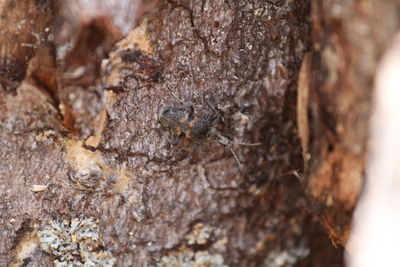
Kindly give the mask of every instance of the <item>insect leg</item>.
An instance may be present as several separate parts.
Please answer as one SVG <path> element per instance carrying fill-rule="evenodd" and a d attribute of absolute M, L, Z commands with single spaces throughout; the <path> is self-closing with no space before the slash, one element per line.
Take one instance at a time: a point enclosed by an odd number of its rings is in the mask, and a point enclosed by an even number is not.
<path fill-rule="evenodd" d="M 238 157 L 231 146 L 229 146 L 229 148 L 237 163 L 240 169 L 241 163 Z"/>
<path fill-rule="evenodd" d="M 175 146 L 179 144 L 181 140 L 185 137 L 185 133 L 183 131 L 176 139 L 171 142 L 172 145 Z"/>
<path fill-rule="evenodd" d="M 179 80 L 178 84 L 176 85 L 174 89 L 172 89 L 167 86 L 167 88 L 169 92 L 174 99 L 179 102 L 183 105 L 186 105 L 186 103 L 178 97 L 177 97 L 173 91 L 174 90 L 177 88 L 179 88 L 180 85 L 182 80 L 183 75 L 182 75 Z"/>
<path fill-rule="evenodd" d="M 211 120 L 212 124 L 216 123 L 218 120 L 222 120 L 220 121 L 225 122 L 223 117 L 221 115 L 221 111 L 217 110 L 217 109 L 213 103 L 212 103 L 210 99 L 207 98 L 206 100 L 207 104 L 211 109 L 213 111 L 213 115 L 211 116 Z"/>
<path fill-rule="evenodd" d="M 258 146 L 262 144 L 263 143 L 242 143 L 240 142 L 235 144 L 246 146 Z"/>

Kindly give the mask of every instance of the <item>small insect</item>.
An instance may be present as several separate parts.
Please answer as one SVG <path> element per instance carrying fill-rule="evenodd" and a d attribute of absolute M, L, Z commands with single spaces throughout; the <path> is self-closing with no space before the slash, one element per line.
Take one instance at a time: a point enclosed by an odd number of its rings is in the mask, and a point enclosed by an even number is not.
<path fill-rule="evenodd" d="M 221 133 L 213 127 L 216 117 L 214 116 L 208 119 L 198 118 L 194 116 L 194 109 L 192 105 L 189 105 L 180 100 L 172 94 L 176 100 L 184 104 L 180 107 L 169 105 L 164 106 L 160 111 L 158 115 L 158 120 L 162 127 L 173 133 L 176 137 L 171 143 L 174 146 L 178 145 L 183 138 L 186 138 L 193 141 L 197 144 L 201 145 L 201 144 L 215 140 L 221 145 L 229 148 L 239 166 L 240 166 L 240 160 L 232 148 L 235 143 L 234 143 L 233 139 Z M 243 145 L 256 146 L 260 144 L 255 144 L 237 143 Z"/>

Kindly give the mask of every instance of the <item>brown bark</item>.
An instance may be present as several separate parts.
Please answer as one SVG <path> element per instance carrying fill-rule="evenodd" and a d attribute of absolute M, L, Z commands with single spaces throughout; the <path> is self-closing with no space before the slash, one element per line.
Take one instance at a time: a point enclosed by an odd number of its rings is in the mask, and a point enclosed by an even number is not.
<path fill-rule="evenodd" d="M 51 1 L 39 1 L 29 0 L 27 1 L 2 1 L 0 4 L 0 26 L 1 30 L 0 35 L 1 40 L 0 45 L 0 56 L 1 60 L 0 71 L 1 78 L 19 82 L 23 79 L 26 72 L 27 65 L 30 59 L 34 55 L 37 48 L 43 43 L 47 43 L 49 39 L 50 28 L 53 18 L 53 5 Z"/>
<path fill-rule="evenodd" d="M 332 1 L 160 1 L 156 2 L 124 1 L 101 3 L 94 1 L 34 1 L 9 1 L 1 5 L 0 26 L 10 31 L 0 37 L 0 86 L 0 179 L 1 193 L 0 230 L 0 265 L 48 266 L 61 257 L 39 246 L 49 220 L 72 223 L 76 217 L 85 222 L 96 223 L 103 240 L 95 245 L 111 253 L 119 266 L 138 266 L 171 265 L 179 258 L 184 262 L 212 266 L 342 266 L 342 248 L 334 249 L 328 238 L 336 245 L 346 245 L 353 208 L 362 189 L 372 82 L 376 64 L 390 36 L 399 27 L 394 12 L 397 1 L 387 1 L 378 8 L 366 1 L 339 3 Z M 239 167 L 229 149 L 214 143 L 198 145 L 186 138 L 174 149 L 167 139 L 171 134 L 164 131 L 156 119 L 163 105 L 180 105 L 170 91 L 182 100 L 192 103 L 197 117 L 207 118 L 217 111 L 220 118 L 214 125 L 217 130 L 230 136 L 238 143 L 262 143 L 258 146 L 233 146 L 241 162 Z M 23 24 L 20 29 L 4 26 L 21 15 L 33 23 Z M 29 40 L 31 32 L 46 38 L 31 47 L 19 46 Z M 386 18 L 383 23 L 375 23 L 382 17 Z"/>

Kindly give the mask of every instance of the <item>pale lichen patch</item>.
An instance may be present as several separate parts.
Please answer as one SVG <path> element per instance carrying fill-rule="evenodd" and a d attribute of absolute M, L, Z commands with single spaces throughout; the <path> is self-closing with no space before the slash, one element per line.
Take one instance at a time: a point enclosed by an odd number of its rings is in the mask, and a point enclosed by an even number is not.
<path fill-rule="evenodd" d="M 38 233 L 41 248 L 45 251 L 55 256 L 54 265 L 57 266 L 102 266 L 104 267 L 115 266 L 116 260 L 109 251 L 103 250 L 103 241 L 97 224 L 92 218 L 80 220 L 76 218 L 69 221 L 65 220 L 62 222 L 58 222 L 52 221 L 41 230 Z"/>
<path fill-rule="evenodd" d="M 226 267 L 229 265 L 224 264 L 224 260 L 221 254 L 211 254 L 207 251 L 194 251 L 186 247 L 182 247 L 177 251 L 175 251 L 163 256 L 157 266 L 162 267 L 172 266 L 187 267 Z"/>
<path fill-rule="evenodd" d="M 186 235 L 186 239 L 187 239 L 189 245 L 195 245 L 193 244 L 203 245 L 210 241 L 209 240 L 213 230 L 210 226 L 205 225 L 202 223 L 198 223 L 194 225 L 193 229 L 190 233 Z"/>

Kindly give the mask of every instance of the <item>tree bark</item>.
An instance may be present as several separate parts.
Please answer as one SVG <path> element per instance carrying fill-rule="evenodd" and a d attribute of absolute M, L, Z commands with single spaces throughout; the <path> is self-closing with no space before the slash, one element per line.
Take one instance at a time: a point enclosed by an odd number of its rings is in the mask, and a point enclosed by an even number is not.
<path fill-rule="evenodd" d="M 22 1 L 8 0 L 1 4 L 0 67 L 0 202 L 0 265 L 49 266 L 57 262 L 67 262 L 65 254 L 82 264 L 87 258 L 46 248 L 44 234 L 55 230 L 48 225 L 66 226 L 62 234 L 69 243 L 78 242 L 73 229 L 75 222 L 102 236 L 90 253 L 114 259 L 117 266 L 197 266 L 343 266 L 343 247 L 347 242 L 353 209 L 363 187 L 368 123 L 370 114 L 372 83 L 376 65 L 390 37 L 398 28 L 395 11 L 398 1 L 386 1 L 378 8 L 372 2 L 301 1 L 127 1 Z M 159 111 L 166 105 L 178 106 L 191 104 L 197 120 L 219 115 L 212 127 L 235 141 L 232 149 L 240 161 L 239 166 L 229 148 L 207 140 L 199 144 L 186 137 L 174 148 L 170 141 L 175 134 L 164 130 L 158 122 Z M 260 143 L 254 147 L 239 143 Z"/>

